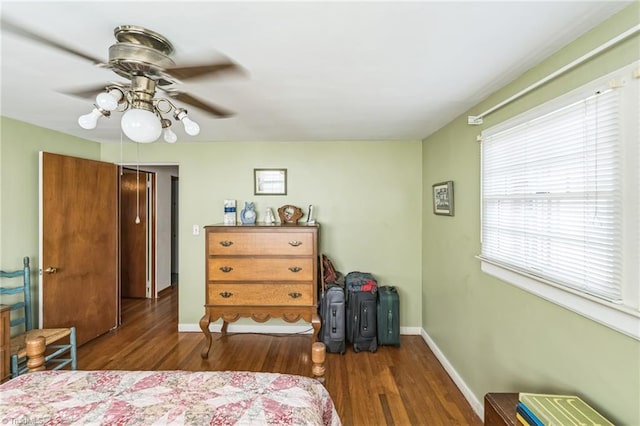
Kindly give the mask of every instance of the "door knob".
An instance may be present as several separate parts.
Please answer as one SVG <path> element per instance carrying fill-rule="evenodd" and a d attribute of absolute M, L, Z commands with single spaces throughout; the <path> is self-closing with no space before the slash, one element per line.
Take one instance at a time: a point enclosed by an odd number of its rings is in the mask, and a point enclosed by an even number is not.
<path fill-rule="evenodd" d="M 57 272 L 57 268 L 51 267 L 49 267 L 45 269 L 45 272 L 49 274 L 53 274 Z"/>

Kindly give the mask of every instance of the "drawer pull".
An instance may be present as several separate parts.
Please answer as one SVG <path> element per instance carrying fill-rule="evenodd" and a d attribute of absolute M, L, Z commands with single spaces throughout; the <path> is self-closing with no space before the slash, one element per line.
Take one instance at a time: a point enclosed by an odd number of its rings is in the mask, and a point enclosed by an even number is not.
<path fill-rule="evenodd" d="M 302 242 L 297 240 L 292 240 L 291 242 L 290 240 L 288 244 L 294 247 L 298 247 L 298 246 L 302 245 Z"/>
<path fill-rule="evenodd" d="M 227 291 L 219 293 L 220 296 L 224 298 L 228 298 L 232 296 L 233 294 L 234 293 L 226 292 Z"/>
<path fill-rule="evenodd" d="M 233 269 L 232 267 L 228 266 L 223 266 L 219 268 L 222 272 L 227 273 L 232 271 Z"/>
<path fill-rule="evenodd" d="M 218 243 L 224 247 L 228 247 L 232 245 L 233 245 L 233 243 L 232 241 L 224 240 L 222 241 L 221 241 Z"/>
<path fill-rule="evenodd" d="M 294 299 L 296 299 L 302 296 L 302 294 L 298 292 L 294 292 L 287 294 Z"/>
<path fill-rule="evenodd" d="M 302 268 L 297 266 L 292 266 L 288 268 L 290 271 L 296 273 L 302 270 Z"/>

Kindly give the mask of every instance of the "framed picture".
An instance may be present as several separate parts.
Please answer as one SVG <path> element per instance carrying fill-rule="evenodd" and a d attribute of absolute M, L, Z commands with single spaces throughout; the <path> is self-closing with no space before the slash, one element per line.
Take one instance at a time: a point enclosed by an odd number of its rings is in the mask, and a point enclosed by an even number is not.
<path fill-rule="evenodd" d="M 287 195 L 287 169 L 254 169 L 254 195 Z"/>
<path fill-rule="evenodd" d="M 454 204 L 453 181 L 447 181 L 432 185 L 433 191 L 433 214 L 453 216 L 454 214 Z"/>

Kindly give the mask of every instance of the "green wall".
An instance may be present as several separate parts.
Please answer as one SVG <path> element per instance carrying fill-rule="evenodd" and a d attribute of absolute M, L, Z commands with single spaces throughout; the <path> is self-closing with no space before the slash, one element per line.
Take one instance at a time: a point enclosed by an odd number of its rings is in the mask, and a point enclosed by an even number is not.
<path fill-rule="evenodd" d="M 640 22 L 640 3 L 636 3 L 577 40 L 423 141 L 423 272 L 422 327 L 480 403 L 486 392 L 529 392 L 578 394 L 617 424 L 640 425 L 640 342 L 480 272 L 480 262 L 474 257 L 480 253 L 480 147 L 475 138 L 482 130 L 640 58 L 640 37 L 636 36 L 487 117 L 483 126 L 467 126 L 467 115 L 476 115 Z M 456 207 L 455 217 L 431 215 L 431 184 L 453 179 Z"/>
<path fill-rule="evenodd" d="M 301 207 L 306 214 L 309 204 L 314 205 L 314 216 L 320 224 L 320 247 L 335 263 L 336 268 L 344 273 L 354 270 L 374 272 L 381 284 L 398 285 L 403 302 L 401 325 L 419 330 L 421 319 L 420 298 L 411 296 L 421 293 L 421 161 L 421 141 L 393 142 L 287 142 L 277 143 L 243 142 L 188 143 L 186 136 L 173 145 L 158 143 L 138 146 L 140 162 L 173 162 L 179 164 L 179 265 L 180 275 L 179 298 L 179 320 L 182 329 L 190 325 L 196 328 L 203 311 L 205 289 L 204 234 L 192 236 L 192 226 L 222 223 L 224 199 L 237 199 L 239 211 L 246 201 L 255 201 L 259 221 L 263 219 L 265 209 L 270 206 L 277 215 L 276 209 L 286 203 Z M 288 169 L 288 196 L 253 196 L 253 168 L 271 168 Z M 120 145 L 103 145 L 102 159 L 106 161 L 120 161 Z M 135 146 L 127 143 L 124 147 L 123 162 L 136 161 Z"/>
<path fill-rule="evenodd" d="M 0 264 L 7 268 L 20 267 L 23 255 L 30 255 L 34 266 L 38 264 L 38 151 L 45 151 L 110 162 L 178 164 L 180 177 L 179 251 L 180 293 L 179 322 L 187 328 L 198 329 L 197 324 L 203 313 L 204 295 L 204 234 L 192 236 L 192 224 L 204 225 L 222 222 L 223 200 L 229 198 L 238 199 L 239 211 L 246 201 L 254 201 L 260 218 L 264 216 L 264 208 L 292 204 L 302 207 L 306 214 L 309 203 L 314 205 L 314 216 L 320 224 L 320 249 L 331 257 L 340 271 L 363 270 L 374 272 L 382 284 L 397 285 L 404 301 L 401 322 L 402 327 L 419 330 L 421 319 L 420 299 L 410 296 L 421 291 L 421 165 L 422 147 L 420 141 L 357 142 L 223 143 L 188 143 L 185 136 L 175 145 L 160 143 L 137 146 L 133 144 L 98 144 L 2 117 L 2 136 L 0 148 L 1 173 Z M 253 168 L 288 168 L 288 196 L 253 196 Z M 34 273 L 34 295 L 38 280 Z"/>

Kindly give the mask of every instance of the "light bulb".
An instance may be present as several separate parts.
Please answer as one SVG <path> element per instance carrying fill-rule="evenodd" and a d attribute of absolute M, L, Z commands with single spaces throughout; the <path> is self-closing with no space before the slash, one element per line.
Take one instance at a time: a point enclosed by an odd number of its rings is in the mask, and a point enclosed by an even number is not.
<path fill-rule="evenodd" d="M 163 130 L 164 138 L 164 140 L 168 143 L 175 143 L 177 140 L 177 135 L 168 127 Z"/>
<path fill-rule="evenodd" d="M 96 100 L 96 104 L 101 108 L 108 111 L 112 111 L 116 109 L 118 105 L 118 99 L 116 99 L 114 95 L 119 94 L 119 91 L 111 91 L 109 92 L 103 92 L 97 95 Z"/>
<path fill-rule="evenodd" d="M 191 136 L 195 136 L 199 134 L 200 130 L 200 126 L 189 118 L 190 117 L 184 116 L 181 120 L 184 126 L 185 132 Z"/>
<path fill-rule="evenodd" d="M 162 132 L 162 127 L 159 119 L 155 114 L 150 111 L 142 109 L 130 109 L 123 114 L 121 121 L 121 127 L 126 136 L 135 142 L 144 143 L 148 143 L 153 142 L 158 139 Z"/>
<path fill-rule="evenodd" d="M 102 117 L 102 113 L 95 107 L 90 113 L 83 115 L 78 118 L 78 124 L 84 129 L 90 130 L 96 128 L 97 124 L 97 120 Z"/>

